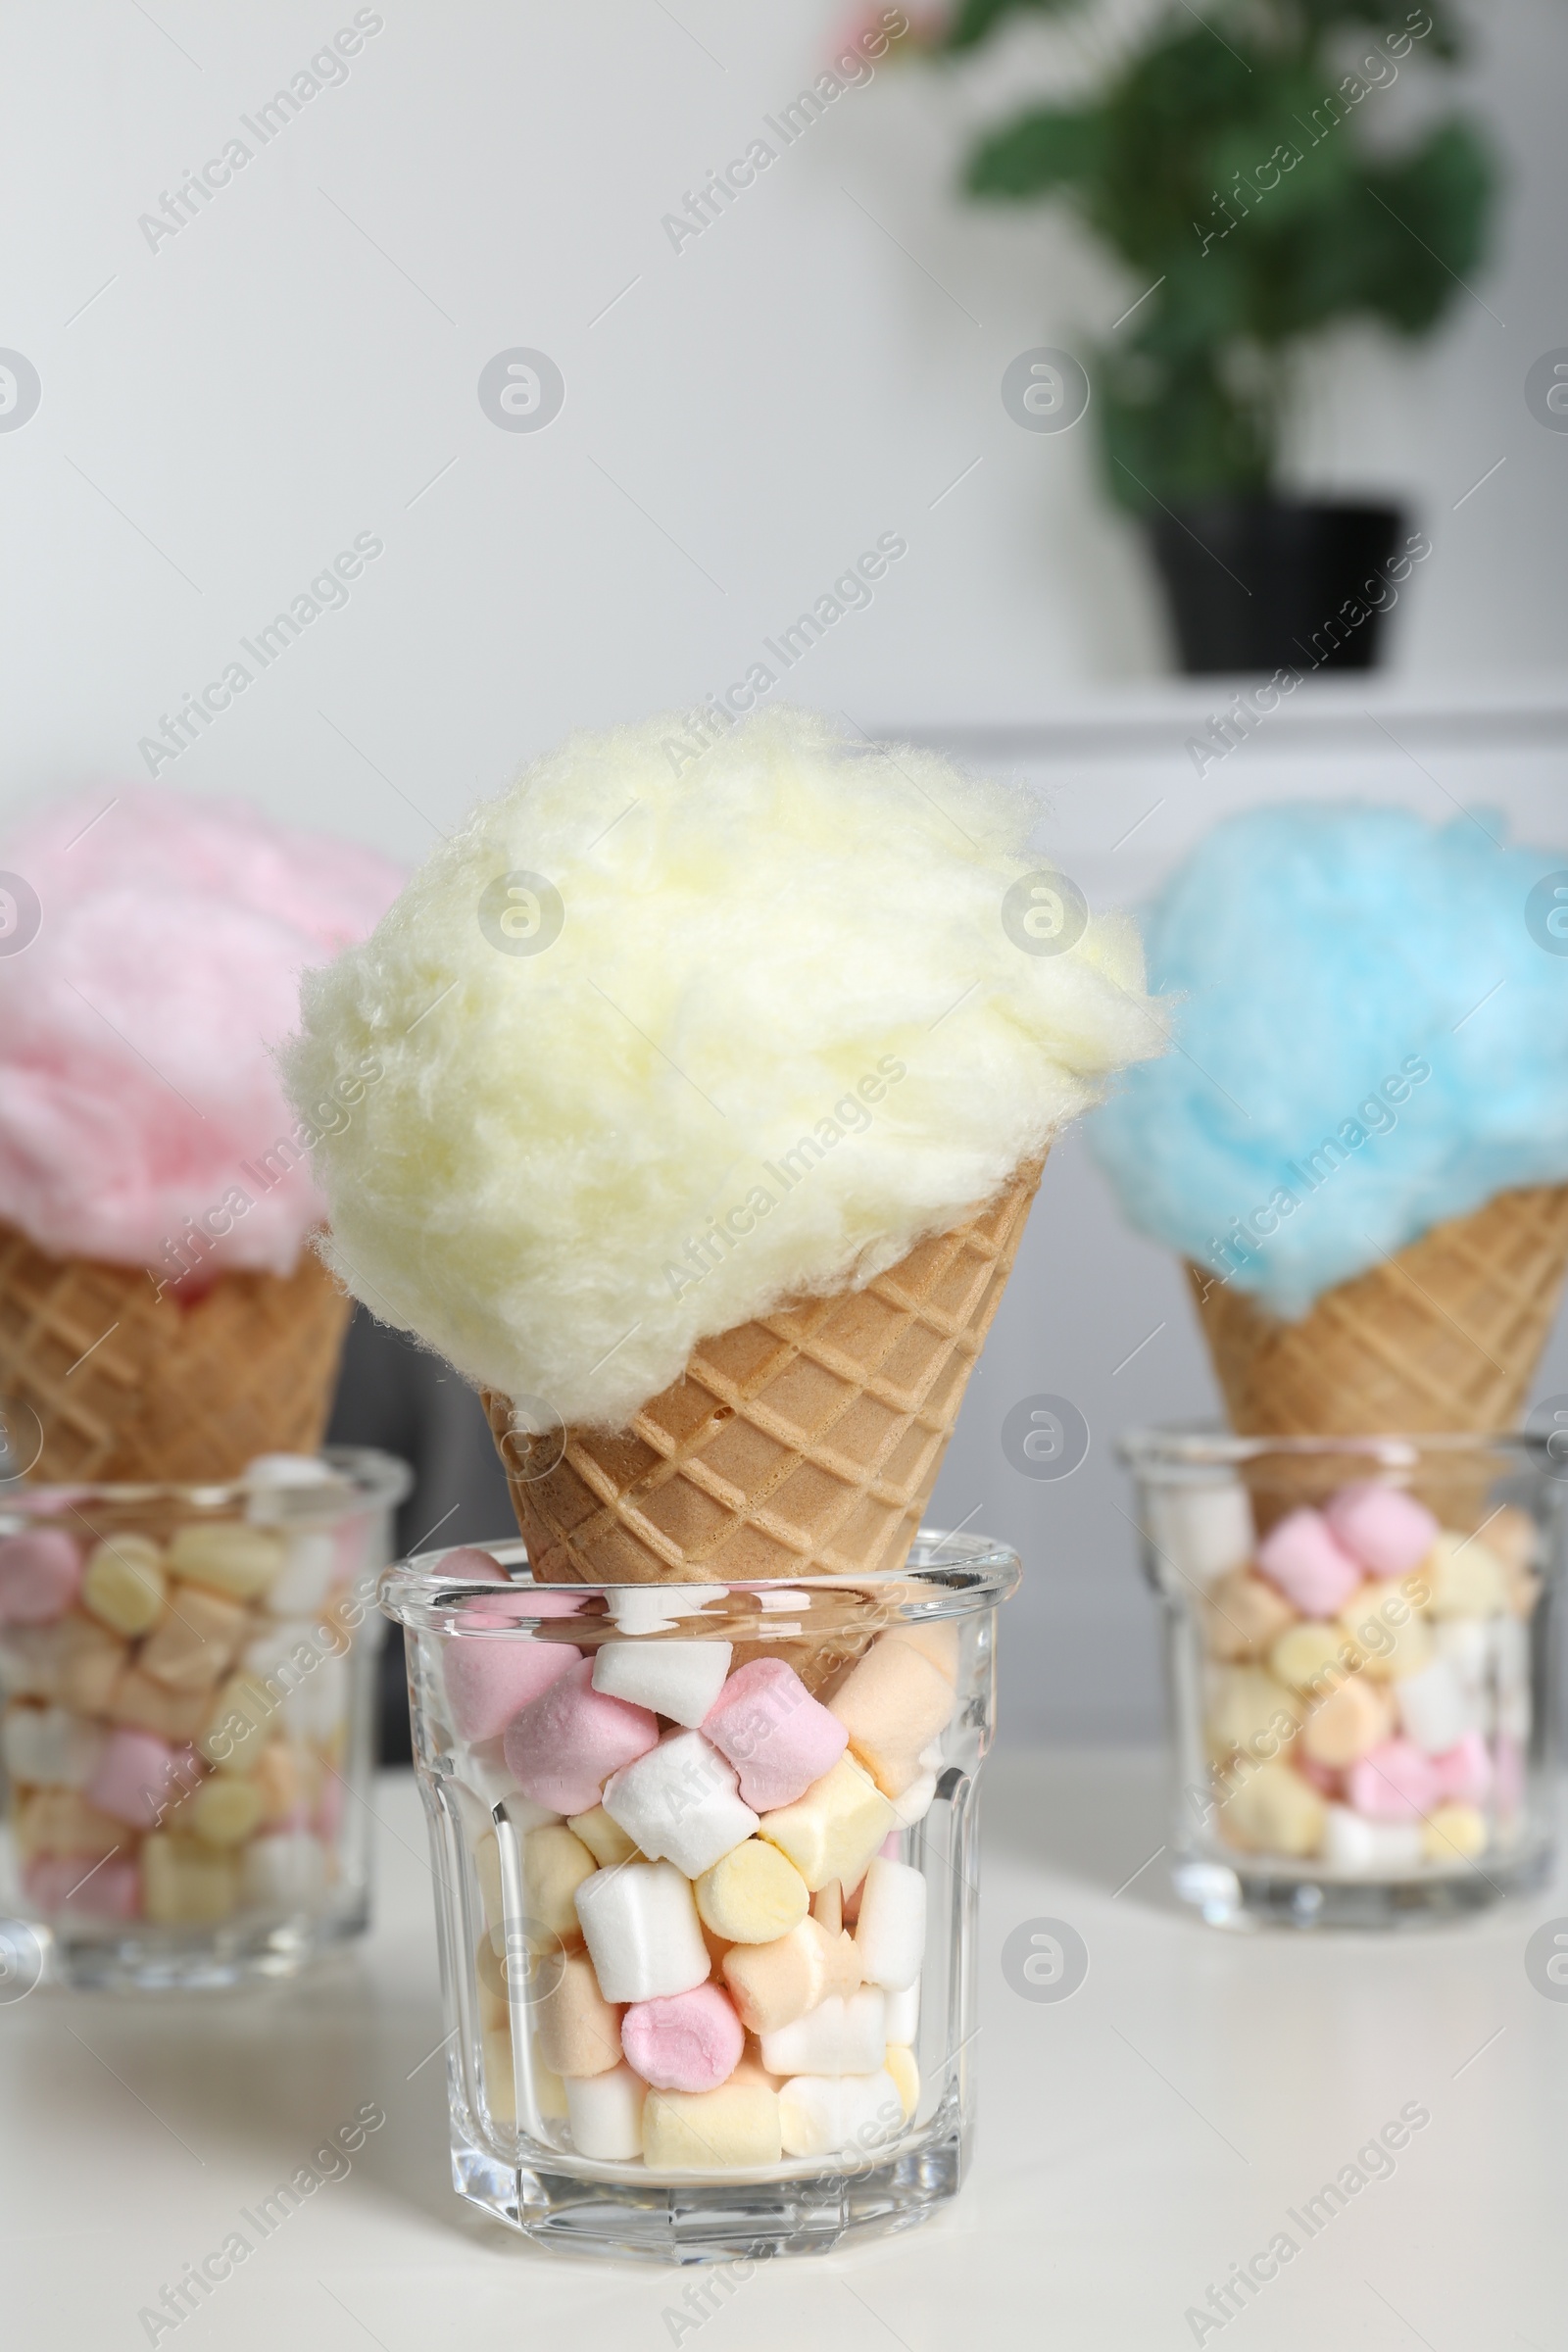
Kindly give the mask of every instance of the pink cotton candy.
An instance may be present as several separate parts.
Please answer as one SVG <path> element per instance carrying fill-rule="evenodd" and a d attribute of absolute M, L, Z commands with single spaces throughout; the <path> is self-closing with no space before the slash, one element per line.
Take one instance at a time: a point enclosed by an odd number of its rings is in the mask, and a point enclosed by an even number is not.
<path fill-rule="evenodd" d="M 445 1682 L 455 1729 L 461 1738 L 470 1742 L 495 1738 L 504 1732 L 514 1718 L 581 1659 L 581 1651 L 564 1643 L 535 1642 L 524 1638 L 481 1640 L 459 1636 L 449 1641 L 445 1655 Z"/>
<path fill-rule="evenodd" d="M 1341 1545 L 1318 1511 L 1302 1507 L 1278 1522 L 1257 1549 L 1257 1567 L 1302 1615 L 1313 1618 L 1332 1618 L 1363 1580 L 1360 1566 Z"/>
<path fill-rule="evenodd" d="M 1327 1523 L 1338 1542 L 1375 1576 L 1400 1577 L 1417 1567 L 1431 1550 L 1442 1529 L 1433 1514 L 1411 1495 L 1396 1488 L 1368 1482 L 1351 1485 L 1336 1494 L 1324 1509 Z"/>
<path fill-rule="evenodd" d="M 603 1784 L 612 1774 L 659 1745 L 658 1718 L 649 1711 L 592 1689 L 593 1659 L 582 1657 L 519 1713 L 506 1732 L 503 1753 L 508 1768 L 528 1799 L 566 1816 L 589 1811 L 599 1802 Z M 553 1644 L 519 1644 L 549 1651 Z"/>
<path fill-rule="evenodd" d="M 374 1070 L 346 1068 L 309 1130 L 286 1103 L 270 1054 L 298 1024 L 298 974 L 368 935 L 401 885 L 402 874 L 370 850 L 271 823 L 242 804 L 208 801 L 171 788 L 118 784 L 50 805 L 0 843 L 0 866 L 24 878 L 42 909 L 36 936 L 0 959 L 0 1215 L 48 1252 L 153 1266 L 172 1281 L 237 1267 L 291 1273 L 308 1231 L 326 1214 L 303 1157 L 316 1132 L 348 1122 Z"/>
<path fill-rule="evenodd" d="M 1477 1805 L 1484 1805 L 1492 1792 L 1494 1778 L 1493 1758 L 1481 1732 L 1471 1731 L 1463 1736 L 1452 1747 L 1430 1759 L 1437 1778 L 1441 1797 L 1447 1801 Z"/>
<path fill-rule="evenodd" d="M 642 2080 L 657 2089 L 699 2092 L 714 2089 L 730 2077 L 742 2056 L 745 2036 L 739 2017 L 726 1993 L 710 1981 L 683 1993 L 631 2004 L 621 2019 L 621 2045 L 626 2061 Z"/>
<path fill-rule="evenodd" d="M 1429 1813 L 1443 1795 L 1435 1762 L 1403 1738 L 1395 1738 L 1377 1746 L 1350 1767 L 1345 1778 L 1350 1807 L 1368 1819 L 1386 1821 L 1409 1820 Z"/>
<path fill-rule="evenodd" d="M 79 1590 L 82 1574 L 79 1548 L 71 1536 L 57 1529 L 24 1530 L 0 1542 L 0 1624 L 38 1625 L 54 1622 L 68 1610 Z"/>
<path fill-rule="evenodd" d="M 738 1771 L 742 1800 L 759 1814 L 792 1804 L 838 1761 L 848 1743 L 847 1728 L 808 1692 L 795 1671 L 782 1660 L 764 1658 L 752 1660 L 729 1675 L 701 1728 L 704 1735 Z"/>
<path fill-rule="evenodd" d="M 36 1856 L 23 1868 L 22 1883 L 25 1901 L 46 1918 L 64 1915 L 125 1921 L 135 1917 L 140 1907 L 140 1874 L 135 1860 L 111 1858 L 95 1867 L 80 1856 Z"/>

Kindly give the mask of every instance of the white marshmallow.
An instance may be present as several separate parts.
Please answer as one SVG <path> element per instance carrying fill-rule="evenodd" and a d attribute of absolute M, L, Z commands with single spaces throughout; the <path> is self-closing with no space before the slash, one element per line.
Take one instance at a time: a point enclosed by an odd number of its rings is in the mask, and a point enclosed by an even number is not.
<path fill-rule="evenodd" d="M 690 1990 L 708 1979 L 711 1965 L 689 1881 L 668 1860 L 638 1864 L 620 1864 L 595 1873 L 576 1888 L 575 1907 L 604 1998 L 612 2003 L 638 2002 Z"/>
<path fill-rule="evenodd" d="M 60 1706 L 9 1709 L 0 1736 L 0 1752 L 11 1779 L 35 1785 L 82 1788 L 95 1771 L 107 1736 L 102 1728 Z"/>
<path fill-rule="evenodd" d="M 873 2155 L 899 2138 L 905 2109 L 897 2086 L 885 2067 L 863 2076 L 797 2076 L 780 2086 L 779 2113 L 783 2153 L 799 2157 L 822 2157 L 850 2150 Z"/>
<path fill-rule="evenodd" d="M 1440 1658 L 1418 1673 L 1401 1679 L 1393 1686 L 1401 1726 L 1412 1743 L 1430 1755 L 1446 1753 L 1476 1723 L 1476 1711 L 1452 1666 Z"/>
<path fill-rule="evenodd" d="M 889 1798 L 896 1828 L 911 1828 L 924 1818 L 935 1798 L 937 1780 L 935 1772 L 926 1769 L 903 1792 Z"/>
<path fill-rule="evenodd" d="M 642 2111 L 647 2085 L 623 2060 L 611 2070 L 593 2076 L 564 2079 L 567 2115 L 574 2149 L 581 2157 L 601 2161 L 628 2161 L 642 2155 Z"/>
<path fill-rule="evenodd" d="M 726 1597 L 727 1586 L 680 1586 L 644 1584 L 605 1590 L 607 1603 L 619 1631 L 634 1636 L 663 1632 L 673 1627 L 681 1617 L 700 1614 L 708 1603 Z"/>
<path fill-rule="evenodd" d="M 914 2044 L 918 2030 L 920 1991 L 918 1976 L 910 1985 L 886 1993 L 884 2016 L 888 2043 L 908 2046 Z"/>
<path fill-rule="evenodd" d="M 878 1856 L 869 1863 L 862 1887 L 855 1940 L 865 1984 L 900 1992 L 917 1981 L 923 1961 L 926 1920 L 926 1885 L 922 1873 L 909 1865 Z M 901 2038 L 888 2032 L 884 2039 Z"/>
<path fill-rule="evenodd" d="M 1410 1870 L 1420 1864 L 1423 1850 L 1422 1822 L 1374 1822 L 1343 1805 L 1330 1803 L 1325 1809 L 1321 1853 L 1328 1866 L 1360 1876 Z"/>
<path fill-rule="evenodd" d="M 242 1865 L 242 1900 L 248 1904 L 304 1907 L 318 1901 L 327 1885 L 327 1855 L 319 1839 L 306 1832 L 282 1832 L 258 1838 L 244 1848 Z"/>
<path fill-rule="evenodd" d="M 649 1858 L 670 1860 L 690 1879 L 696 1879 L 759 1829 L 759 1818 L 739 1797 L 737 1773 L 698 1732 L 688 1731 L 666 1735 L 657 1747 L 611 1776 L 603 1790 L 603 1807 Z"/>
<path fill-rule="evenodd" d="M 879 1987 L 865 1987 L 847 1998 L 833 1994 L 791 2024 L 760 2037 L 763 2069 L 774 2075 L 862 2075 L 876 2072 L 882 2066 L 887 2040 L 885 2029 L 885 1998 Z"/>
<path fill-rule="evenodd" d="M 336 1562 L 336 1547 L 333 1536 L 326 1531 L 309 1530 L 293 1534 L 288 1540 L 283 1566 L 266 1597 L 270 1614 L 282 1617 L 307 1616 L 320 1608 L 331 1590 Z"/>
<path fill-rule="evenodd" d="M 728 1674 L 733 1645 L 724 1642 L 606 1642 L 596 1653 L 592 1679 L 594 1690 L 646 1708 L 695 1730 L 710 1710 Z"/>
<path fill-rule="evenodd" d="M 1488 1621 L 1472 1618 L 1452 1618 L 1438 1621 L 1432 1628 L 1435 1655 L 1452 1668 L 1466 1693 L 1478 1702 L 1487 1690 L 1492 1654 L 1492 1628 Z M 1517 1620 L 1498 1620 L 1498 1626 L 1505 1622 L 1517 1625 Z"/>
<path fill-rule="evenodd" d="M 344 1474 L 317 1456 L 276 1452 L 254 1457 L 242 1474 L 243 1482 L 252 1490 L 247 1498 L 244 1516 L 253 1524 L 275 1524 L 288 1513 L 288 1492 L 342 1483 Z"/>
<path fill-rule="evenodd" d="M 1495 1683 L 1498 1730 L 1522 1743 L 1530 1737 L 1532 1711 L 1530 1677 L 1530 1631 L 1528 1623 L 1510 1615 L 1494 1618 L 1488 1630 Z"/>
<path fill-rule="evenodd" d="M 1152 1498 L 1150 1534 L 1154 1544 L 1184 1577 L 1200 1586 L 1209 1585 L 1223 1575 L 1245 1566 L 1252 1555 L 1256 1541 L 1250 1496 L 1239 1481 L 1221 1484 L 1161 1489 Z"/>

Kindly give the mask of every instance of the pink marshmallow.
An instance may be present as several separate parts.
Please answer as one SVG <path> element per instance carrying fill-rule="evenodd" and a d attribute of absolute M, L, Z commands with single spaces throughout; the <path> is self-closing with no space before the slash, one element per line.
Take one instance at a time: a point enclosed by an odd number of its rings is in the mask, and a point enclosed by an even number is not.
<path fill-rule="evenodd" d="M 1258 1546 L 1257 1567 L 1302 1615 L 1313 1618 L 1332 1618 L 1363 1580 L 1362 1568 L 1341 1545 L 1318 1511 L 1302 1507 L 1280 1521 Z"/>
<path fill-rule="evenodd" d="M 156 1829 L 174 1791 L 193 1777 L 188 1751 L 176 1752 L 151 1734 L 121 1728 L 110 1733 L 97 1768 L 84 1792 L 87 1801 L 101 1811 L 139 1830 Z"/>
<path fill-rule="evenodd" d="M 628 2006 L 621 2020 L 621 2043 L 624 2056 L 635 2073 L 654 2088 L 697 2093 L 713 2089 L 729 2078 L 742 2056 L 745 2036 L 739 2018 L 727 1995 L 710 1980 L 688 1991 Z"/>
<path fill-rule="evenodd" d="M 123 1921 L 136 1917 L 140 1901 L 139 1870 L 133 1859 L 109 1859 L 95 1868 L 81 1857 L 38 1856 L 29 1861 L 21 1874 L 24 1897 L 45 1918 L 62 1915 L 100 1918 Z"/>
<path fill-rule="evenodd" d="M 1451 1748 L 1430 1759 L 1437 1776 L 1441 1797 L 1448 1801 L 1477 1805 L 1485 1804 L 1492 1792 L 1494 1778 L 1493 1760 L 1483 1734 L 1472 1730 L 1463 1736 Z"/>
<path fill-rule="evenodd" d="M 458 1736 L 472 1742 L 501 1735 L 510 1723 L 580 1660 L 582 1652 L 567 1644 L 514 1638 L 510 1640 L 470 1640 L 461 1636 L 447 1642 L 444 1665 L 445 1685 Z"/>
<path fill-rule="evenodd" d="M 1301 1753 L 1294 1759 L 1295 1767 L 1325 1797 L 1338 1798 L 1340 1794 L 1342 1776 L 1338 1769 L 1325 1765 Z"/>
<path fill-rule="evenodd" d="M 516 1715 L 506 1732 L 503 1751 L 507 1766 L 529 1800 L 567 1816 L 589 1811 L 599 1802 L 601 1788 L 608 1777 L 653 1749 L 659 1742 L 658 1719 L 652 1712 L 592 1689 L 593 1659 L 581 1657 Z M 549 1650 L 558 1645 L 541 1643 L 518 1645 Z"/>
<path fill-rule="evenodd" d="M 487 1551 L 474 1546 L 462 1546 L 446 1554 L 440 1563 L 441 1573 L 456 1582 L 472 1583 L 506 1583 L 506 1573 Z"/>
<path fill-rule="evenodd" d="M 729 1676 L 700 1729 L 737 1770 L 742 1800 L 759 1815 L 791 1804 L 837 1763 L 848 1742 L 848 1729 L 808 1692 L 796 1672 L 782 1660 L 763 1658 L 747 1663 Z"/>
<path fill-rule="evenodd" d="M 0 1624 L 43 1624 L 61 1617 L 76 1597 L 82 1575 L 79 1547 L 65 1531 L 44 1528 L 23 1532 L 0 1541 Z"/>
<path fill-rule="evenodd" d="M 1401 1490 L 1368 1481 L 1345 1487 L 1326 1505 L 1325 1518 L 1337 1541 L 1376 1577 L 1400 1577 L 1415 1568 L 1430 1552 L 1441 1531 L 1439 1522 L 1425 1506 Z"/>
<path fill-rule="evenodd" d="M 1443 1794 L 1435 1762 L 1403 1738 L 1394 1738 L 1377 1746 L 1351 1766 L 1345 1778 L 1350 1806 L 1368 1820 L 1406 1821 L 1429 1813 Z"/>

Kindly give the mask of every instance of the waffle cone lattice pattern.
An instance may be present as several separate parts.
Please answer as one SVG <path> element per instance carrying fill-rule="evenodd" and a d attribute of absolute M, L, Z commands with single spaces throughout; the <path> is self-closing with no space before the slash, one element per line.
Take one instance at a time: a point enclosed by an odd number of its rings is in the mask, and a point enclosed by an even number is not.
<path fill-rule="evenodd" d="M 1444 1222 L 1376 1267 L 1324 1293 L 1299 1322 L 1284 1322 L 1197 1266 L 1188 1269 L 1233 1430 L 1245 1437 L 1494 1432 L 1515 1427 L 1551 1324 L 1568 1261 L 1568 1185 L 1506 1191 L 1468 1215 Z"/>
<path fill-rule="evenodd" d="M 567 1430 L 560 1460 L 561 1435 L 531 1440 L 513 1431 L 510 1401 L 491 1392 L 484 1398 L 535 1576 L 546 1582 L 733 1581 L 895 1569 L 902 1565 L 930 1493 L 968 1380 L 1010 1270 L 1041 1172 L 1034 1162 L 975 1220 L 924 1243 L 863 1289 L 812 1298 L 699 1343 L 680 1381 L 648 1401 L 621 1433 Z"/>
<path fill-rule="evenodd" d="M 292 1277 L 231 1271 L 188 1305 L 167 1291 L 160 1298 L 145 1269 L 43 1254 L 16 1230 L 0 1226 L 0 1398 L 25 1450 L 33 1415 L 42 1429 L 43 1446 L 32 1475 L 46 1481 L 212 1482 L 235 1477 L 253 1457 L 268 1451 L 315 1451 L 324 1432 L 350 1303 L 309 1250 Z"/>

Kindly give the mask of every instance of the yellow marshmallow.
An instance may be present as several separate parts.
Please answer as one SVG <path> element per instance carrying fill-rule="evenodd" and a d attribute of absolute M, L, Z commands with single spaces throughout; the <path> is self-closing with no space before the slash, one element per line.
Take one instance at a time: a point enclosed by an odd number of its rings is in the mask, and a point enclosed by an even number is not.
<path fill-rule="evenodd" d="M 715 2090 L 694 2093 L 649 2090 L 643 2109 L 643 2154 L 649 2170 L 690 2172 L 773 2165 L 780 2161 L 782 2149 L 777 2093 L 764 2082 L 732 2078 Z"/>
<path fill-rule="evenodd" d="M 1257 1850 L 1299 1856 L 1315 1853 L 1322 1839 L 1326 1810 L 1323 1798 L 1309 1783 L 1288 1766 L 1269 1762 L 1248 1776 L 1221 1808 L 1219 1816 L 1225 1835 L 1235 1843 Z"/>
<path fill-rule="evenodd" d="M 1431 1582 L 1425 1567 L 1410 1580 L 1368 1580 L 1340 1611 L 1340 1623 L 1348 1630 L 1360 1655 L 1359 1671 L 1375 1681 L 1390 1682 L 1420 1672 L 1431 1661 L 1433 1645 L 1430 1628 L 1418 1611 L 1405 1585 L 1429 1587 Z"/>
<path fill-rule="evenodd" d="M 729 1941 L 755 1945 L 769 1942 L 788 1933 L 806 1917 L 812 1899 L 800 1873 L 778 1847 L 754 1837 L 747 1839 L 696 1880 L 694 1888 L 700 1918 L 707 1929 Z"/>
<path fill-rule="evenodd" d="M 554 1936 L 578 1939 L 580 1932 L 574 1900 L 577 1887 L 601 1866 L 588 1846 L 563 1824 L 551 1824 L 530 1831 L 522 1839 L 523 1910 L 531 1931 L 537 1927 Z M 498 1898 L 496 1916 L 500 1916 Z"/>
<path fill-rule="evenodd" d="M 533 2077 L 536 2099 L 541 2119 L 553 2123 L 564 2123 L 567 2120 L 568 2109 L 564 2083 L 561 2076 L 544 2064 L 538 2053 L 538 2038 L 535 2036 Z"/>
<path fill-rule="evenodd" d="M 1488 1826 L 1485 1816 L 1473 1805 L 1450 1803 L 1438 1806 L 1423 1824 L 1422 1840 L 1425 1859 L 1440 1864 L 1473 1860 L 1484 1851 L 1488 1842 Z"/>
<path fill-rule="evenodd" d="M 539 2051 L 545 2065 L 562 2078 L 584 2078 L 607 2072 L 622 2060 L 618 2010 L 603 1997 L 592 1963 L 585 1952 L 557 1952 L 544 1955 L 537 1970 L 533 1991 Z"/>
<path fill-rule="evenodd" d="M 909 2046 L 890 2043 L 885 2046 L 885 2067 L 899 2093 L 905 2122 L 911 2119 L 918 2105 L 919 2093 L 919 2072 Z"/>
<path fill-rule="evenodd" d="M 1301 1696 L 1256 1666 L 1222 1667 L 1212 1674 L 1206 1711 L 1210 1757 L 1216 1761 L 1235 1750 L 1266 1759 L 1291 1741 L 1303 1710 Z"/>
<path fill-rule="evenodd" d="M 1429 1589 L 1428 1613 L 1435 1618 L 1495 1615 L 1509 1608 L 1509 1578 L 1500 1560 L 1480 1537 L 1461 1538 L 1450 1531 L 1442 1532 L 1416 1575 Z"/>
<path fill-rule="evenodd" d="M 512 2046 L 509 2024 L 504 2017 L 501 2023 L 483 2028 L 481 2035 L 481 2058 L 484 2099 L 492 2121 L 498 2124 L 514 2125 L 516 2118 Z"/>
<path fill-rule="evenodd" d="M 146 1838 L 141 1849 L 144 1917 L 154 1924 L 173 1926 L 213 1924 L 225 1918 L 235 1909 L 238 1893 L 238 1870 L 234 1858 L 185 1838 L 157 1832 Z"/>
<path fill-rule="evenodd" d="M 1219 1578 L 1204 1595 L 1201 1610 L 1205 1646 L 1213 1657 L 1230 1662 L 1258 1659 L 1293 1622 L 1294 1612 L 1277 1589 L 1258 1576 L 1246 1571 L 1234 1571 Z"/>
<path fill-rule="evenodd" d="M 246 1776 L 255 1769 L 274 1725 L 275 1706 L 268 1691 L 255 1677 L 241 1674 L 225 1683 L 209 1704 L 206 1727 L 196 1743 L 202 1755 L 220 1772 Z"/>
<path fill-rule="evenodd" d="M 91 1618 L 72 1614 L 60 1622 L 58 1694 L 63 1703 L 82 1714 L 104 1714 L 128 1653 L 124 1641 Z"/>
<path fill-rule="evenodd" d="M 282 1566 L 285 1548 L 277 1536 L 239 1520 L 180 1528 L 169 1549 L 169 1569 L 173 1576 L 242 1600 L 257 1599 L 270 1588 Z"/>
<path fill-rule="evenodd" d="M 242 1843 L 260 1827 L 264 1809 L 264 1791 L 257 1782 L 224 1775 L 201 1783 L 182 1810 L 193 1833 L 205 1844 L 224 1848 Z"/>
<path fill-rule="evenodd" d="M 586 1813 L 568 1819 L 567 1828 L 590 1851 L 598 1866 L 608 1868 L 642 1857 L 633 1841 L 601 1804 Z"/>
<path fill-rule="evenodd" d="M 785 1936 L 768 1944 L 735 1944 L 723 1957 L 720 1970 L 742 2023 L 756 2035 L 781 2030 L 833 1994 L 850 1994 L 860 1984 L 860 1958 L 853 1937 L 845 1934 L 830 1935 L 816 1920 L 808 1918 Z"/>
<path fill-rule="evenodd" d="M 150 1632 L 164 1611 L 165 1585 L 160 1548 L 149 1538 L 127 1533 L 98 1544 L 89 1560 L 81 1583 L 80 1601 L 101 1622 L 128 1640 Z"/>
<path fill-rule="evenodd" d="M 1356 1669 L 1358 1652 L 1344 1627 L 1336 1622 L 1309 1621 L 1293 1625 L 1275 1641 L 1268 1654 L 1268 1669 L 1278 1680 L 1304 1694 L 1322 1696 Z"/>
<path fill-rule="evenodd" d="M 919 1777 L 919 1753 L 946 1726 L 956 1704 L 953 1677 L 933 1657 L 933 1642 L 921 1638 L 937 1634 L 940 1628 L 898 1628 L 875 1641 L 828 1702 L 829 1709 L 846 1727 L 852 1751 L 886 1795 L 899 1795 Z"/>
<path fill-rule="evenodd" d="M 842 1756 L 829 1773 L 813 1784 L 800 1800 L 762 1816 L 759 1835 L 787 1854 L 812 1893 L 832 1880 L 855 1886 L 894 1823 L 893 1808 L 871 1778 L 851 1756 Z M 919 1660 L 921 1672 L 940 1682 L 934 1670 Z"/>

